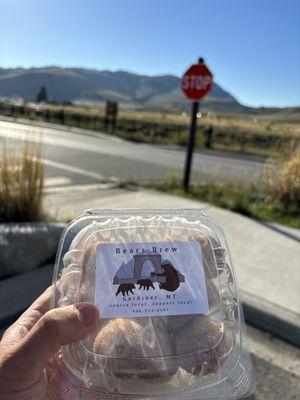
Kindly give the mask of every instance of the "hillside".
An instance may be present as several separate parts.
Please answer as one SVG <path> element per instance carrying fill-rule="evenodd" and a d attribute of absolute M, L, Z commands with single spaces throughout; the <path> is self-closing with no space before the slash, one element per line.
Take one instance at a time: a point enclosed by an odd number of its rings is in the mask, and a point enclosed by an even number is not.
<path fill-rule="evenodd" d="M 185 108 L 189 105 L 179 88 L 179 78 L 171 75 L 157 76 L 147 76 L 121 71 L 114 72 L 77 68 L 46 67 L 25 69 L 24 68 L 6 69 L 0 68 L 0 96 L 21 97 L 25 100 L 34 101 L 40 87 L 44 85 L 47 89 L 49 100 L 60 102 L 88 101 L 101 102 L 108 100 L 114 100 L 129 106 L 142 106 L 148 108 Z M 204 108 L 226 110 L 240 110 L 244 107 L 231 95 L 215 83 L 213 89 L 203 102 Z"/>

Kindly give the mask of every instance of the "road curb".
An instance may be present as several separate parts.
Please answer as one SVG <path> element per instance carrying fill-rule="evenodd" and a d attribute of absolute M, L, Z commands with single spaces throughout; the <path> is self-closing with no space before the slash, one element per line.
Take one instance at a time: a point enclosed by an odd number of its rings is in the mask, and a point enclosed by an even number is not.
<path fill-rule="evenodd" d="M 31 270 L 18 275 L 0 280 L 0 338 L 4 332 L 32 303 L 51 283 L 53 271 L 53 264 L 49 264 L 42 267 Z"/>
<path fill-rule="evenodd" d="M 0 223 L 0 279 L 19 274 L 39 267 L 53 261 L 56 254 L 58 244 L 62 233 L 65 227 L 64 223 L 28 222 L 21 223 Z"/>
<path fill-rule="evenodd" d="M 276 337 L 297 347 L 300 348 L 300 315 L 294 313 L 286 309 L 271 303 L 261 298 L 257 298 L 245 291 L 240 290 L 240 294 L 242 302 L 246 322 L 250 325 L 269 333 Z"/>

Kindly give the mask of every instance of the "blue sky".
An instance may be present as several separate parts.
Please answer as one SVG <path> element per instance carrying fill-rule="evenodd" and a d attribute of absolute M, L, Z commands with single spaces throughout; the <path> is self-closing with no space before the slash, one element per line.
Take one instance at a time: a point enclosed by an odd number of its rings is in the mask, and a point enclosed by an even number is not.
<path fill-rule="evenodd" d="M 277 106 L 300 105 L 300 0 L 132 0 L 0 0 L 0 66 L 43 66 L 47 65 L 80 66 L 100 69 L 125 70 L 152 75 L 169 73 L 179 75 L 200 56 L 204 56 L 215 76 L 216 81 L 244 104 Z"/>

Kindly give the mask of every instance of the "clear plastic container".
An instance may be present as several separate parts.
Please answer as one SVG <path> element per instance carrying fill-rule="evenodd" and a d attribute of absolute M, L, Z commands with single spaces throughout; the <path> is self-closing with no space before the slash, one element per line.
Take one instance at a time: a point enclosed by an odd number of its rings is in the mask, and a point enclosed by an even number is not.
<path fill-rule="evenodd" d="M 230 399 L 247 397 L 253 392 L 254 384 L 252 365 L 245 342 L 245 326 L 233 267 L 223 233 L 213 220 L 198 210 L 187 209 L 129 210 L 89 210 L 69 225 L 62 236 L 58 250 L 53 281 L 56 288 L 53 292 L 52 307 L 62 307 L 82 301 L 94 302 L 100 310 L 100 322 L 95 330 L 81 341 L 61 348 L 56 360 L 59 366 L 50 373 L 50 383 L 49 396 L 54 399 L 157 399 L 163 400 L 196 399 Z"/>

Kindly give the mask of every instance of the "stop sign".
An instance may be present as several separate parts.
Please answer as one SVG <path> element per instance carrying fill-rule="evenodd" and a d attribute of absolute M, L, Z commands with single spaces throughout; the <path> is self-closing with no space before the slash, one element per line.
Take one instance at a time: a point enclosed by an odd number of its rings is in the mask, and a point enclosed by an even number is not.
<path fill-rule="evenodd" d="M 205 65 L 201 63 L 202 64 L 195 64 L 190 67 L 185 73 L 182 78 L 180 84 L 181 89 L 185 95 L 188 99 L 196 101 L 201 99 L 211 90 L 212 86 L 212 80 L 213 76 L 209 69 Z"/>

